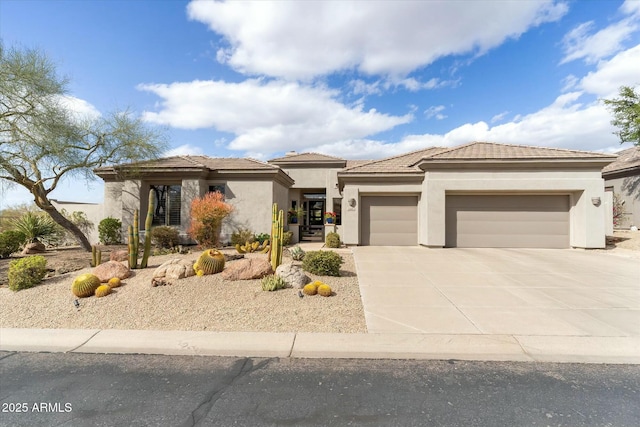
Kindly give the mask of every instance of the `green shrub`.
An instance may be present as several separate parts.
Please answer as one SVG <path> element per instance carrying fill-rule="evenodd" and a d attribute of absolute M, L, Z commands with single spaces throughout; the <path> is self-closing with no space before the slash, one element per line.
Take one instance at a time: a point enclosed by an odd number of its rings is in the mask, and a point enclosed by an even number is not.
<path fill-rule="evenodd" d="M 331 232 L 327 234 L 325 242 L 326 246 L 330 248 L 339 248 L 340 246 L 340 238 L 339 234 L 334 232 Z"/>
<path fill-rule="evenodd" d="M 20 258 L 19 260 L 10 262 L 8 276 L 9 288 L 13 291 L 17 291 L 30 288 L 41 282 L 47 272 L 46 267 L 47 259 L 39 255 Z"/>
<path fill-rule="evenodd" d="M 248 241 L 251 243 L 255 241 L 254 233 L 250 230 L 246 229 L 241 229 L 231 234 L 231 245 L 234 246 L 237 244 L 244 245 Z"/>
<path fill-rule="evenodd" d="M 178 230 L 172 227 L 168 226 L 156 226 L 158 227 L 153 227 L 150 234 L 151 234 L 152 243 L 158 248 L 173 248 L 179 244 L 179 234 Z"/>
<path fill-rule="evenodd" d="M 44 212 L 37 213 L 28 211 L 19 218 L 13 221 L 12 222 L 13 229 L 23 234 L 27 242 L 41 242 L 50 244 L 54 244 L 58 242 L 62 236 L 63 229 L 46 213 Z"/>
<path fill-rule="evenodd" d="M 283 243 L 282 241 L 283 246 L 289 246 L 291 243 L 293 232 L 291 231 L 285 231 L 283 234 Z"/>
<path fill-rule="evenodd" d="M 303 260 L 303 270 L 310 272 L 310 273 L 325 276 L 340 276 L 339 270 L 343 261 L 340 255 L 332 251 L 311 251 L 306 253 Z"/>
<path fill-rule="evenodd" d="M 22 246 L 26 239 L 25 235 L 21 232 L 11 230 L 0 233 L 0 258 L 5 258 L 9 257 L 12 253 L 17 252 Z"/>
<path fill-rule="evenodd" d="M 98 227 L 99 239 L 101 243 L 107 245 L 120 244 L 122 240 L 122 224 L 120 220 L 111 217 L 107 217 L 100 221 Z"/>
<path fill-rule="evenodd" d="M 270 234 L 264 233 L 259 233 L 261 234 L 257 234 L 254 236 L 254 240 L 257 240 L 262 246 L 262 243 L 266 240 L 270 240 L 271 237 Z"/>

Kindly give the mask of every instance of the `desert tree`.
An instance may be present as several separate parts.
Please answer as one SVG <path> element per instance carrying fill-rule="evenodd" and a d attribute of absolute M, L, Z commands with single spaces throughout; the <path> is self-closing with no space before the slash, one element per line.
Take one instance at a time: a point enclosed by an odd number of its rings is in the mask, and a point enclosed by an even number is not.
<path fill-rule="evenodd" d="M 602 100 L 606 107 L 610 110 L 613 115 L 613 119 L 611 123 L 618 128 L 618 132 L 614 132 L 620 139 L 621 143 L 630 142 L 637 146 L 640 146 L 640 94 L 635 92 L 635 88 L 627 86 L 621 86 L 619 89 L 619 96 L 616 98 Z"/>
<path fill-rule="evenodd" d="M 85 249 L 92 250 L 87 238 L 77 226 L 54 207 L 50 200 L 50 195 L 58 186 L 62 178 L 77 178 L 96 179 L 92 169 L 110 164 L 139 161 L 156 157 L 165 149 L 163 133 L 157 129 L 149 127 L 138 117 L 128 111 L 119 111 L 106 115 L 77 113 L 70 107 L 72 98 L 68 92 L 68 80 L 58 74 L 54 63 L 41 51 L 16 47 L 6 49 L 0 40 L 0 179 L 26 188 L 33 195 L 35 204 L 50 215 L 53 220 L 73 235 Z"/>

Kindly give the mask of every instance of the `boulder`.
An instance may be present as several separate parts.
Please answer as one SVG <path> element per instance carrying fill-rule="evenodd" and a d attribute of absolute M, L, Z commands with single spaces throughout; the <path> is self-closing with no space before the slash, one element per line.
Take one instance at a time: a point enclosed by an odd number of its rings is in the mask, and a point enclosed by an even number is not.
<path fill-rule="evenodd" d="M 119 262 L 115 261 L 108 261 L 108 262 L 101 264 L 94 268 L 93 274 L 99 278 L 101 282 L 106 282 L 110 279 L 116 277 L 122 280 L 127 278 L 131 275 L 131 271 L 128 266 L 126 266 Z"/>
<path fill-rule="evenodd" d="M 113 261 L 123 262 L 124 261 L 128 261 L 128 251 L 126 250 L 115 250 L 110 253 L 110 260 Z"/>
<path fill-rule="evenodd" d="M 175 258 L 165 262 L 158 267 L 156 269 L 153 274 L 153 278 L 156 279 L 164 278 L 168 280 L 176 280 L 195 275 L 193 268 L 194 261 L 181 258 Z"/>
<path fill-rule="evenodd" d="M 24 248 L 21 255 L 38 254 L 43 253 L 47 250 L 44 244 L 40 242 L 34 242 L 32 243 L 28 243 Z"/>
<path fill-rule="evenodd" d="M 239 280 L 245 280 L 258 279 L 273 273 L 273 271 L 269 262 L 264 256 L 260 258 L 247 258 L 235 261 L 229 264 L 220 274 L 223 279 L 232 281 Z"/>
<path fill-rule="evenodd" d="M 299 289 L 303 288 L 306 283 L 307 285 L 309 278 L 304 272 L 301 267 L 291 264 L 282 264 L 276 268 L 275 274 L 280 277 L 284 279 L 288 284 L 294 288 Z"/>

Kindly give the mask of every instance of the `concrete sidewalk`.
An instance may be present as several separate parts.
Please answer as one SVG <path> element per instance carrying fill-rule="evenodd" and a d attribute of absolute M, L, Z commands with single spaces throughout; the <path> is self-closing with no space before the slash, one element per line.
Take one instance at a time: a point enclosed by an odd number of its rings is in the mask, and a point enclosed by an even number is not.
<path fill-rule="evenodd" d="M 219 332 L 114 330 L 24 329 L 0 329 L 0 351 L 143 354 L 300 358 L 418 359 L 545 362 L 640 364 L 640 337 L 570 337 L 458 334 L 358 334 Z"/>

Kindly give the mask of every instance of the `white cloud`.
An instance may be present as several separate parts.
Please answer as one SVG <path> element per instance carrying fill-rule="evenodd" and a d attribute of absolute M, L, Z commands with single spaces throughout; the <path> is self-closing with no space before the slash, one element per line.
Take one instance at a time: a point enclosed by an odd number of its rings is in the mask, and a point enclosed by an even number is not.
<path fill-rule="evenodd" d="M 427 2 L 405 1 L 383 2 L 242 2 L 192 1 L 187 8 L 189 18 L 206 24 L 212 30 L 224 37 L 226 45 L 218 50 L 217 59 L 242 73 L 253 75 L 266 75 L 289 79 L 308 79 L 342 70 L 357 70 L 367 75 L 403 76 L 444 56 L 466 54 L 482 54 L 511 38 L 516 38 L 531 28 L 546 22 L 556 21 L 569 10 L 565 3 L 552 0 L 531 2 Z"/>
<path fill-rule="evenodd" d="M 634 86 L 640 84 L 640 74 L 639 70 L 640 58 L 640 43 L 634 47 L 619 53 L 608 61 L 602 61 L 598 63 L 597 70 L 588 73 L 580 82 L 579 87 L 587 92 L 603 98 L 608 98 L 617 95 L 619 87 L 623 85 Z"/>
<path fill-rule="evenodd" d="M 563 44 L 565 55 L 561 62 L 561 64 L 573 61 L 573 60 L 582 59 L 588 64 L 595 63 L 599 60 L 610 56 L 618 52 L 623 49 L 623 42 L 628 39 L 630 35 L 640 29 L 640 24 L 637 18 L 634 14 L 640 14 L 640 2 L 636 1 L 628 1 L 621 6 L 620 10 L 626 14 L 632 15 L 608 26 L 594 33 L 594 21 L 585 22 L 579 25 L 566 34 L 563 40 Z"/>
<path fill-rule="evenodd" d="M 493 116 L 490 121 L 492 122 L 490 123 L 494 123 L 502 121 L 509 113 L 509 111 L 505 111 L 503 112 Z"/>
<path fill-rule="evenodd" d="M 183 144 L 183 145 L 176 147 L 165 152 L 162 156 L 167 157 L 185 155 L 202 155 L 204 154 L 203 150 L 199 147 L 188 144 Z"/>
<path fill-rule="evenodd" d="M 188 129 L 211 128 L 235 134 L 236 138 L 229 143 L 228 148 L 234 150 L 275 152 L 292 149 L 302 150 L 306 148 L 336 141 L 361 138 L 391 129 L 398 125 L 408 123 L 414 118 L 410 113 L 400 116 L 394 116 L 380 113 L 373 109 L 364 112 L 362 104 L 346 106 L 335 99 L 340 93 L 320 86 L 316 87 L 278 81 L 265 82 L 259 79 L 250 79 L 240 83 L 228 83 L 220 81 L 196 81 L 183 83 L 139 85 L 138 89 L 151 92 L 162 98 L 159 112 L 143 112 L 143 118 L 150 122 Z"/>
<path fill-rule="evenodd" d="M 97 108 L 88 102 L 82 99 L 72 96 L 68 95 L 64 95 L 59 97 L 61 104 L 70 111 L 77 119 L 81 120 L 85 118 L 92 119 L 98 118 L 102 115 Z"/>
<path fill-rule="evenodd" d="M 437 106 L 432 106 L 430 107 L 424 112 L 427 119 L 434 118 L 438 120 L 442 120 L 446 118 L 447 118 L 447 116 L 441 113 L 447 108 L 443 105 L 439 105 Z"/>

